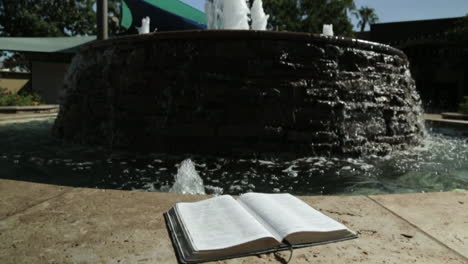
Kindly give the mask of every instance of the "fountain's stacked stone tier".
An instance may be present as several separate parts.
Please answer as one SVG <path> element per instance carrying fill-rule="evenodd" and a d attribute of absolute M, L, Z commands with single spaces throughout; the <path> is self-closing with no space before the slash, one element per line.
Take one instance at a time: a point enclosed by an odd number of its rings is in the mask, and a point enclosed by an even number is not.
<path fill-rule="evenodd" d="M 54 129 L 55 135 L 74 142 L 137 150 L 171 152 L 249 153 L 284 152 L 311 155 L 337 154 L 355 156 L 373 154 L 385 154 L 395 149 L 405 149 L 420 142 L 423 132 L 419 97 L 409 70 L 408 60 L 402 52 L 389 46 L 357 40 L 297 33 L 242 31 L 196 31 L 163 33 L 126 37 L 94 43 L 83 48 L 73 61 L 65 81 L 65 96 Z"/>

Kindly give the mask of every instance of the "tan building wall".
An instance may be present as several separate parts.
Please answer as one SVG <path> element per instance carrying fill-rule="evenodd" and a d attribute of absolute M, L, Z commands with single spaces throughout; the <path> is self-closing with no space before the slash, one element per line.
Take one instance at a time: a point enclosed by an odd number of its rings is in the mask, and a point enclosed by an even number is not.
<path fill-rule="evenodd" d="M 36 61 L 32 61 L 32 89 L 39 94 L 44 102 L 48 104 L 58 104 L 62 89 L 64 77 L 68 69 L 69 64 L 67 63 L 44 62 Z"/>
<path fill-rule="evenodd" d="M 31 74 L 29 73 L 12 72 L 0 71 L 0 88 L 6 88 L 8 92 L 15 93 L 26 87 L 31 80 Z"/>

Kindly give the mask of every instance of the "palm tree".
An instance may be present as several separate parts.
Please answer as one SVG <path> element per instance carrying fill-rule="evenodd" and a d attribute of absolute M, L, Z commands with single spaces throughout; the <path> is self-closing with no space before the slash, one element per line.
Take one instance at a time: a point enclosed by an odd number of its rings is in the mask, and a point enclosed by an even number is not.
<path fill-rule="evenodd" d="M 369 25 L 376 23 L 379 19 L 376 13 L 374 8 L 370 8 L 366 6 L 362 6 L 358 11 L 353 12 L 354 16 L 358 19 L 358 23 L 357 26 L 360 27 L 360 31 L 363 32 L 366 26 L 367 25 L 371 26 Z"/>

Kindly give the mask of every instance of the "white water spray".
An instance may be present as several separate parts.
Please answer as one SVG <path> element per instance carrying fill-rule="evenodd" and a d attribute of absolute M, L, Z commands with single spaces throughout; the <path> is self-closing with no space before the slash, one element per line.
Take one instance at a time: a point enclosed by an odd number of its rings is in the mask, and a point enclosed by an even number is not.
<path fill-rule="evenodd" d="M 225 0 L 223 8 L 223 19 L 224 29 L 240 29 L 249 30 L 249 22 L 248 24 L 249 19 L 248 15 L 250 14 L 250 9 L 249 9 L 245 0 Z"/>
<path fill-rule="evenodd" d="M 150 18 L 148 17 L 146 17 L 142 19 L 142 23 L 141 27 L 136 27 L 140 35 L 141 34 L 146 34 L 150 33 Z"/>
<path fill-rule="evenodd" d="M 208 0 L 205 5 L 205 12 L 207 19 L 207 29 L 240 29 L 249 30 L 250 28 L 257 30 L 265 30 L 269 16 L 264 13 L 262 0 L 256 0 L 252 6 L 252 9 L 249 9 L 246 0 Z M 252 23 L 251 27 L 249 25 L 250 13 L 252 17 Z"/>
<path fill-rule="evenodd" d="M 185 159 L 181 164 L 175 177 L 175 181 L 174 185 L 170 188 L 169 192 L 184 194 L 205 194 L 204 184 L 202 179 L 198 174 L 193 163 L 190 159 Z"/>
<path fill-rule="evenodd" d="M 254 30 L 266 30 L 267 24 L 270 15 L 266 15 L 263 8 L 263 4 L 262 0 L 255 0 L 252 6 L 251 11 L 251 17 L 252 21 L 251 28 Z"/>
<path fill-rule="evenodd" d="M 322 34 L 326 36 L 334 36 L 333 25 L 334 24 L 324 24 L 323 26 L 323 30 Z"/>
<path fill-rule="evenodd" d="M 205 12 L 207 20 L 207 28 L 210 29 L 222 29 L 223 27 L 222 19 L 223 11 L 223 0 L 208 0 L 205 4 Z"/>

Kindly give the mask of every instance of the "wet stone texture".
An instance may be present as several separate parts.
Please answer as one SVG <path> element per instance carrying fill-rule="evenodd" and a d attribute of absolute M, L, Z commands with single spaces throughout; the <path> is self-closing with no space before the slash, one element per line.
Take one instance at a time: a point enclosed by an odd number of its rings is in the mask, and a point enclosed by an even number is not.
<path fill-rule="evenodd" d="M 233 154 L 248 153 L 296 153 L 308 155 L 334 155 L 356 156 L 372 154 L 383 155 L 395 149 L 405 149 L 420 142 L 423 131 L 419 99 L 406 57 L 401 51 L 379 44 L 340 38 L 330 38 L 307 34 L 245 31 L 162 33 L 120 38 L 92 44 L 85 47 L 73 61 L 64 83 L 66 93 L 53 131 L 56 136 L 78 143 L 105 145 L 109 147 L 135 150 L 173 152 L 201 152 Z"/>

